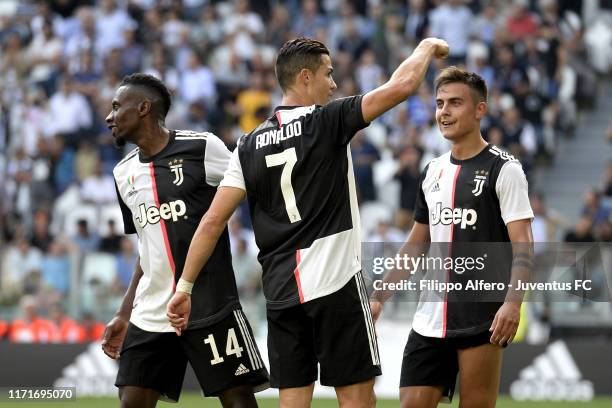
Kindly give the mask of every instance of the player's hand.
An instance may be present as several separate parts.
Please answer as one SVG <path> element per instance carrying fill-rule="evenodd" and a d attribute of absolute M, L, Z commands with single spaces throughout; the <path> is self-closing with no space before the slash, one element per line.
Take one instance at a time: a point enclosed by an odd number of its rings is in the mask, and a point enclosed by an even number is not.
<path fill-rule="evenodd" d="M 383 303 L 378 300 L 370 300 L 370 307 L 373 321 L 375 324 L 377 320 L 382 312 L 383 308 Z"/>
<path fill-rule="evenodd" d="M 437 38 L 432 37 L 421 40 L 421 44 L 434 45 L 434 54 L 435 58 L 444 59 L 448 57 L 449 53 L 449 47 L 448 43 L 444 40 Z"/>
<path fill-rule="evenodd" d="M 120 355 L 120 350 L 128 328 L 128 320 L 117 316 L 108 323 L 105 329 L 101 345 L 103 350 L 106 355 L 113 359 L 118 359 Z"/>
<path fill-rule="evenodd" d="M 520 319 L 520 304 L 511 302 L 505 302 L 496 313 L 494 320 L 489 330 L 492 334 L 490 340 L 491 343 L 503 346 L 512 342 L 517 331 Z"/>
<path fill-rule="evenodd" d="M 167 316 L 169 321 L 174 328 L 177 335 L 180 336 L 187 326 L 188 321 L 191 308 L 191 295 L 184 292 L 175 292 L 175 293 L 167 305 Z"/>

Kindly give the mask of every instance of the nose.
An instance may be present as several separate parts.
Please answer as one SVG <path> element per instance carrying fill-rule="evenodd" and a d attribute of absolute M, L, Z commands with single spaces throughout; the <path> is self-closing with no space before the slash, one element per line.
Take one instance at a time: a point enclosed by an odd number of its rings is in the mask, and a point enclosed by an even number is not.
<path fill-rule="evenodd" d="M 113 113 L 112 111 L 110 112 L 109 113 L 105 119 L 105 121 L 107 124 L 111 124 L 113 119 Z"/>
<path fill-rule="evenodd" d="M 443 103 L 441 107 L 438 108 L 441 117 L 442 116 L 448 114 L 448 105 L 447 103 Z"/>
<path fill-rule="evenodd" d="M 331 82 L 331 87 L 332 91 L 337 89 L 337 85 L 332 77 Z"/>

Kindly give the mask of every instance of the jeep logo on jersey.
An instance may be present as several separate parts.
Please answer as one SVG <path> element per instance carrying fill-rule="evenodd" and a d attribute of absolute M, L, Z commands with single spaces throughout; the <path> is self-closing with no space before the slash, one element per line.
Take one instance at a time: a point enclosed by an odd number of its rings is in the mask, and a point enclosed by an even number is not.
<path fill-rule="evenodd" d="M 157 224 L 161 219 L 166 220 L 172 220 L 173 222 L 177 221 L 178 217 L 185 215 L 186 211 L 186 206 L 183 200 L 177 200 L 167 203 L 163 203 L 158 207 L 154 205 L 147 208 L 144 203 L 139 205 L 139 213 L 137 217 L 139 225 L 143 228 L 148 224 Z"/>
<path fill-rule="evenodd" d="M 441 225 L 459 224 L 461 229 L 465 229 L 468 226 L 473 226 L 477 220 L 477 213 L 474 209 L 453 208 L 442 207 L 442 203 L 438 202 L 433 212 L 432 210 L 432 225 L 443 224 Z"/>
<path fill-rule="evenodd" d="M 176 185 L 179 186 L 183 183 L 184 179 L 183 174 L 183 159 L 175 159 L 171 161 L 170 160 L 169 165 L 170 169 L 173 174 L 174 172 L 175 178 L 172 182 Z"/>

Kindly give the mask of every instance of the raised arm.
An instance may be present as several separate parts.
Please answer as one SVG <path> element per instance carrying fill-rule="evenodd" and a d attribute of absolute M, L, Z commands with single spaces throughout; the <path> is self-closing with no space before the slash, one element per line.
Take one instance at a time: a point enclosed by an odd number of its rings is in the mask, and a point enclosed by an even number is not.
<path fill-rule="evenodd" d="M 365 122 L 370 122 L 403 101 L 417 90 L 425 75 L 432 58 L 447 58 L 449 50 L 447 42 L 443 40 L 435 38 L 428 38 L 421 41 L 410 57 L 404 60 L 394 72 L 386 83 L 375 89 L 367 93 L 362 99 L 362 113 Z"/>

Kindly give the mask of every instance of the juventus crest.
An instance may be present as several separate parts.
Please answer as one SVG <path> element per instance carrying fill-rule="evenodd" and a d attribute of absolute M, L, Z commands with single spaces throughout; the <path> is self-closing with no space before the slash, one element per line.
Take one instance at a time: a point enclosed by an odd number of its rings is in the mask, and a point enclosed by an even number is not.
<path fill-rule="evenodd" d="M 184 179 L 183 172 L 183 159 L 175 159 L 171 161 L 170 160 L 169 165 L 170 171 L 174 174 L 175 178 L 172 183 L 178 186 L 179 186 L 183 183 Z"/>
<path fill-rule="evenodd" d="M 475 185 L 474 189 L 471 192 L 475 195 L 473 196 L 478 196 L 482 193 L 484 184 L 488 175 L 488 172 L 484 170 L 476 170 L 475 173 L 474 179 Z"/>

